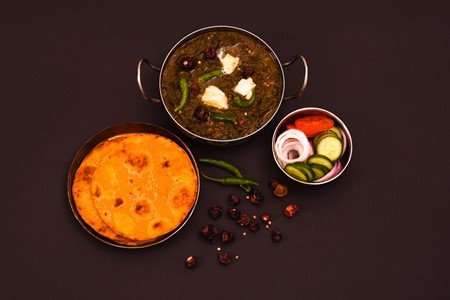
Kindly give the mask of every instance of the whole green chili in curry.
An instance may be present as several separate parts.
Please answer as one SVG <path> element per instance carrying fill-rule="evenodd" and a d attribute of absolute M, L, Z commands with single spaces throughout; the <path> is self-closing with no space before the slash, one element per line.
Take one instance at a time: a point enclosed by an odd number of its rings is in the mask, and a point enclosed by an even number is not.
<path fill-rule="evenodd" d="M 237 96 L 236 95 L 233 99 L 235 104 L 239 106 L 240 107 L 248 107 L 253 104 L 253 103 L 256 98 L 256 93 L 253 91 L 251 96 L 250 99 L 246 100 L 242 100 L 241 97 Z"/>
<path fill-rule="evenodd" d="M 179 45 L 169 56 L 162 71 L 161 92 L 166 108 L 179 125 L 190 132 L 205 138 L 217 140 L 227 140 L 241 138 L 253 133 L 266 124 L 276 112 L 280 104 L 283 88 L 283 81 L 281 67 L 269 48 L 258 39 L 247 33 L 226 29 L 218 30 L 199 34 Z M 241 94 L 237 87 L 241 80 L 250 78 L 253 85 L 245 91 L 247 95 Z M 209 87 L 216 87 L 212 97 L 220 100 L 208 100 L 204 90 Z M 234 58 L 232 72 L 227 69 L 230 64 L 223 62 L 229 57 Z M 202 111 L 202 116 L 196 116 L 196 112 Z M 187 80 L 182 85 L 181 80 Z"/>
<path fill-rule="evenodd" d="M 186 103 L 188 96 L 189 92 L 188 91 L 188 82 L 186 78 L 185 77 L 181 77 L 180 80 L 180 88 L 182 96 L 179 104 L 174 110 L 176 112 L 182 109 Z"/>

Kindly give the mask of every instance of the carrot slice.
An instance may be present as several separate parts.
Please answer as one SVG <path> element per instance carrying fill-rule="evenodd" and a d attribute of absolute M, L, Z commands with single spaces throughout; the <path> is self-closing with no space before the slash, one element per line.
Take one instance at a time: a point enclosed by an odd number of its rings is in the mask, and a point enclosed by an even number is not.
<path fill-rule="evenodd" d="M 309 116 L 301 117 L 295 120 L 295 128 L 304 132 L 307 137 L 313 137 L 319 134 L 320 132 L 331 129 L 334 125 L 334 121 L 332 119 L 325 116 L 318 115 Z"/>
<path fill-rule="evenodd" d="M 292 129 L 296 129 L 295 124 L 296 123 L 288 123 L 286 124 L 286 128 L 287 130 Z"/>

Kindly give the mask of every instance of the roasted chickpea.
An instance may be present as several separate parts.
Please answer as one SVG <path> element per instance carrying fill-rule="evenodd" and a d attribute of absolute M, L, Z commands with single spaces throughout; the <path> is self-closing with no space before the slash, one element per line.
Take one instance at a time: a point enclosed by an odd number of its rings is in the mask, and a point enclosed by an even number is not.
<path fill-rule="evenodd" d="M 286 206 L 283 211 L 286 216 L 291 218 L 292 217 L 296 214 L 299 210 L 298 206 L 294 204 L 289 204 L 291 205 Z"/>

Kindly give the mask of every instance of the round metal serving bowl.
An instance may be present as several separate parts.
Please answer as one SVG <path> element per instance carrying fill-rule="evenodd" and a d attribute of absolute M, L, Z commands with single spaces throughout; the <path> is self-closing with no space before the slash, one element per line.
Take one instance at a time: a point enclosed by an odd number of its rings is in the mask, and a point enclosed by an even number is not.
<path fill-rule="evenodd" d="M 290 113 L 281 120 L 274 131 L 272 139 L 272 151 L 275 162 L 285 175 L 293 180 L 306 185 L 321 185 L 332 181 L 339 177 L 347 168 L 351 159 L 353 151 L 353 144 L 350 132 L 342 120 L 334 114 L 327 110 L 315 107 L 306 107 L 294 111 Z M 279 135 L 286 130 L 286 124 L 292 124 L 297 118 L 305 116 L 311 116 L 313 115 L 319 115 L 328 117 L 333 120 L 335 125 L 339 126 L 343 132 L 346 139 L 346 148 L 339 160 L 342 167 L 340 171 L 330 178 L 319 182 L 311 181 L 302 181 L 288 174 L 278 160 L 275 149 L 275 144 Z"/>
<path fill-rule="evenodd" d="M 274 117 L 283 101 L 299 97 L 303 94 L 307 84 L 308 78 L 308 67 L 305 58 L 299 54 L 294 55 L 289 62 L 281 63 L 276 54 L 266 42 L 254 34 L 246 30 L 237 27 L 220 25 L 202 28 L 189 34 L 180 40 L 170 51 L 167 55 L 163 63 L 161 68 L 154 65 L 146 58 L 141 59 L 138 64 L 137 71 L 137 78 L 138 86 L 142 96 L 146 100 L 150 100 L 158 103 L 162 102 L 167 112 L 180 130 L 189 137 L 195 140 L 205 143 L 215 145 L 233 145 L 247 141 L 250 138 L 265 127 Z M 199 135 L 189 130 L 178 121 L 174 117 L 167 105 L 167 99 L 163 98 L 162 87 L 168 85 L 163 80 L 163 73 L 168 62 L 176 50 L 195 38 L 203 34 L 218 31 L 230 31 L 245 35 L 257 41 L 274 59 L 278 65 L 279 72 L 282 78 L 282 90 L 280 98 L 276 100 L 278 104 L 272 116 L 260 126 L 249 134 L 238 138 L 228 139 L 214 139 Z M 283 68 L 288 66 L 298 59 L 302 60 L 304 67 L 304 76 L 299 91 L 293 95 L 285 96 L 285 78 Z M 141 75 L 141 68 L 144 63 L 154 70 L 160 72 L 159 81 L 159 90 L 161 99 L 149 96 L 144 90 Z"/>
<path fill-rule="evenodd" d="M 199 172 L 196 161 L 190 150 L 181 139 L 171 132 L 161 127 L 152 124 L 141 122 L 126 122 L 109 126 L 91 136 L 81 147 L 77 152 L 73 159 L 69 169 L 67 181 L 67 193 L 71 209 L 76 219 L 87 232 L 97 239 L 107 244 L 117 247 L 131 249 L 149 247 L 164 242 L 175 234 L 187 223 L 194 211 L 197 204 L 200 188 Z M 108 238 L 100 234 L 84 221 L 77 208 L 74 198 L 72 189 L 76 172 L 85 158 L 96 146 L 109 139 L 126 133 L 151 133 L 166 137 L 174 142 L 185 151 L 193 165 L 198 181 L 195 201 L 187 215 L 180 225 L 171 231 L 153 240 L 147 242 L 134 245 L 124 245 Z"/>

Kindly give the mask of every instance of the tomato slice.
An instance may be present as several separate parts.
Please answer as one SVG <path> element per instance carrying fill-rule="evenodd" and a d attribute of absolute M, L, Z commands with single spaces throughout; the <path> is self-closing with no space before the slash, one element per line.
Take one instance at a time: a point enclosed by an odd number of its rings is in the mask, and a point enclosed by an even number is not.
<path fill-rule="evenodd" d="M 287 123 L 286 126 L 286 130 L 292 129 L 296 129 L 295 123 Z"/>
<path fill-rule="evenodd" d="M 325 116 L 319 115 L 314 115 L 312 116 L 308 116 L 297 118 L 295 121 L 295 128 L 304 132 L 307 137 L 313 137 L 320 133 L 320 132 L 325 131 L 331 129 L 334 125 L 334 121 L 330 118 Z"/>

